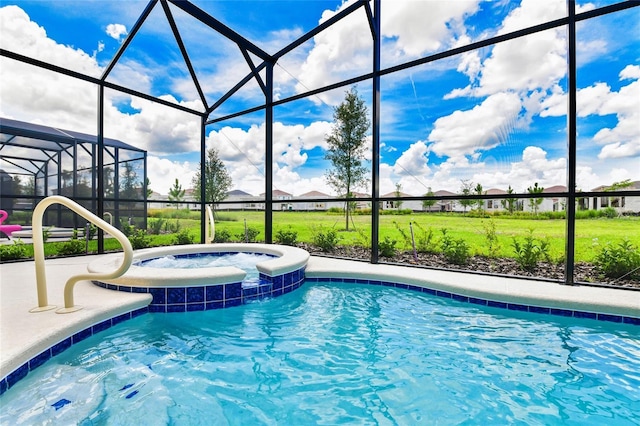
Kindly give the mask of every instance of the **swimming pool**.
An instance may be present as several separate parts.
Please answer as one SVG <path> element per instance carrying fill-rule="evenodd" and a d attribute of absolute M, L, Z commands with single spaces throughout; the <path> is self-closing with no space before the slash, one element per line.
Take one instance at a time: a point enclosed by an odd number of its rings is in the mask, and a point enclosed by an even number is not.
<path fill-rule="evenodd" d="M 633 424 L 640 415 L 640 327 L 631 325 L 505 310 L 471 304 L 392 287 L 312 282 L 282 297 L 255 302 L 232 309 L 169 315 L 143 315 L 86 339 L 38 368 L 0 397 L 2 423 L 76 422 L 146 424 L 325 424 L 348 423 L 411 424 L 508 423 L 537 424 Z"/>
<path fill-rule="evenodd" d="M 121 277 L 93 282 L 97 285 L 112 290 L 126 292 L 149 293 L 154 297 L 148 309 L 152 312 L 177 312 L 198 311 L 237 306 L 262 297 L 277 297 L 297 289 L 304 281 L 304 271 L 309 258 L 309 253 L 299 248 L 281 245 L 247 243 L 219 244 L 196 244 L 153 248 L 135 251 L 132 264 Z M 121 255 L 117 253 L 94 260 L 86 267 L 90 273 L 103 273 L 114 270 L 121 261 Z M 212 262 L 212 258 L 233 256 L 238 254 L 247 254 L 261 256 L 260 261 L 252 262 L 254 269 L 247 280 L 248 272 L 232 262 Z M 167 257 L 171 257 L 201 263 L 201 268 L 186 268 L 176 265 L 160 268 L 147 266 Z"/>

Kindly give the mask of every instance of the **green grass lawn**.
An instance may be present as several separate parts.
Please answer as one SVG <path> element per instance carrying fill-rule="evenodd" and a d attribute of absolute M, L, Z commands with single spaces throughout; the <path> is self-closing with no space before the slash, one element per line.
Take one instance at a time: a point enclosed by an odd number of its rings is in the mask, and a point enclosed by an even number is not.
<path fill-rule="evenodd" d="M 409 215 L 380 215 L 380 241 L 386 237 L 397 241 L 397 248 L 410 249 L 411 245 L 403 237 L 401 230 L 409 237 L 410 233 L 409 222 L 413 223 L 415 238 L 431 229 L 436 245 L 442 236 L 441 229 L 446 228 L 453 238 L 462 238 L 470 246 L 473 254 L 489 255 L 487 229 L 494 223 L 498 244 L 496 254 L 501 257 L 514 257 L 512 244 L 514 238 L 523 239 L 532 229 L 534 238 L 548 238 L 552 257 L 559 260 L 564 258 L 566 226 L 566 220 L 511 219 L 507 215 L 489 219 L 453 214 L 416 213 Z M 355 215 L 349 232 L 345 232 L 345 220 L 343 215 L 320 212 L 273 212 L 273 234 L 275 239 L 279 230 L 289 230 L 297 232 L 299 242 L 312 242 L 314 230 L 333 228 L 338 231 L 342 244 L 349 245 L 366 243 L 370 235 L 371 225 L 371 217 L 366 215 Z M 591 261 L 601 246 L 608 242 L 617 243 L 626 237 L 636 246 L 640 247 L 640 218 L 635 217 L 605 218 L 576 220 L 576 261 Z M 264 238 L 264 212 L 220 212 L 216 225 L 217 230 L 227 230 L 233 237 L 243 234 L 245 219 L 248 226 L 260 230 L 259 240 Z"/>
<path fill-rule="evenodd" d="M 432 233 L 431 246 L 436 251 L 440 251 L 440 241 L 442 237 L 442 229 L 447 229 L 447 234 L 456 239 L 463 239 L 469 247 L 472 255 L 491 255 L 487 236 L 491 229 L 495 229 L 496 243 L 493 256 L 514 258 L 513 240 L 517 237 L 521 242 L 531 231 L 535 239 L 549 239 L 549 252 L 552 258 L 559 261 L 564 258 L 565 248 L 566 221 L 561 219 L 518 219 L 502 216 L 482 218 L 458 214 L 428 213 L 415 213 L 408 215 L 380 215 L 380 241 L 387 239 L 396 241 L 396 249 L 411 251 L 410 222 L 417 242 L 427 233 Z M 273 237 L 276 242 L 279 231 L 296 232 L 298 242 L 312 242 L 315 232 L 336 229 L 342 245 L 370 245 L 371 219 L 370 215 L 354 215 L 349 224 L 349 231 L 345 231 L 345 217 L 341 214 L 322 212 L 273 212 Z M 618 243 L 627 237 L 636 247 L 640 247 L 640 217 L 581 219 L 576 221 L 575 237 L 576 251 L 575 260 L 590 262 L 606 243 Z M 245 226 L 259 231 L 258 241 L 263 241 L 265 235 L 264 212 L 248 211 L 221 211 L 216 214 L 216 230 L 219 235 L 227 231 L 232 241 L 242 241 Z M 199 212 L 183 212 L 177 219 L 175 211 L 154 211 L 151 221 L 166 217 L 165 222 L 182 231 L 187 230 L 197 244 L 200 240 L 200 227 Z M 159 235 L 150 235 L 150 246 L 173 245 L 176 234 L 164 233 Z M 49 242 L 45 244 L 45 256 L 55 255 L 61 243 Z M 120 250 L 120 244 L 114 239 L 105 239 L 105 251 Z M 89 245 L 90 251 L 97 252 L 97 242 L 94 238 Z M 27 255 L 32 258 L 33 252 L 31 245 L 27 245 Z"/>

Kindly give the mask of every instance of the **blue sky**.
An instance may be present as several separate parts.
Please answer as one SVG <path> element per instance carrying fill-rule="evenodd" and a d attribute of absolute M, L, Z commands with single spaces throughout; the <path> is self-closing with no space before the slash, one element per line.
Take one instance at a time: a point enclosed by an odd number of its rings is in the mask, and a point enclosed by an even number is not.
<path fill-rule="evenodd" d="M 544 187 L 566 184 L 567 125 L 566 114 L 566 28 L 559 28 L 384 76 L 381 82 L 381 195 L 395 190 L 398 183 L 405 194 L 418 195 L 442 189 L 458 192 L 463 181 L 480 184 L 486 189 L 512 187 L 522 193 L 536 181 Z M 640 179 L 640 6 L 578 25 L 578 188 L 585 190 L 627 179 Z M 0 43 L 3 48 L 99 77 L 148 3 L 144 1 L 37 1 L 3 1 L 0 10 Z M 382 0 L 382 68 L 564 16 L 567 9 L 564 0 L 480 1 Z M 148 150 L 151 188 L 165 195 L 176 178 L 187 189 L 199 160 L 199 117 L 108 90 L 105 134 Z M 0 63 L 0 116 L 95 134 L 97 108 L 96 87 L 3 58 Z M 313 190 L 332 193 L 325 181 L 324 138 L 331 128 L 332 108 L 344 98 L 344 88 L 274 108 L 274 187 L 297 195 Z M 277 100 L 371 71 L 371 36 L 363 9 L 279 59 L 274 71 L 274 95 Z M 108 79 L 200 111 L 203 107 L 178 50 L 159 3 Z M 204 0 L 192 2 L 271 55 L 350 4 L 337 1 L 223 1 Z M 217 99 L 250 71 L 238 47 L 171 5 L 171 9 L 209 103 Z M 259 112 L 207 127 L 207 144 L 217 146 L 231 173 L 235 188 L 257 195 L 264 192 L 264 112 Z M 253 81 L 211 115 L 211 119 L 263 103 L 264 99 L 258 85 Z M 370 107 L 371 82 L 363 81 L 356 88 Z M 578 2 L 578 12 L 587 11 L 612 2 Z"/>

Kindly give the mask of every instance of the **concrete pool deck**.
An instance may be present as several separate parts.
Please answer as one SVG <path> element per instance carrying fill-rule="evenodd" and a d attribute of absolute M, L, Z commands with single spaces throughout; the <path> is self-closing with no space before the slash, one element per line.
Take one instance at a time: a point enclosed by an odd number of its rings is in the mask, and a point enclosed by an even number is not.
<path fill-rule="evenodd" d="M 305 276 L 311 280 L 335 278 L 337 283 L 344 279 L 351 279 L 394 282 L 472 298 L 505 303 L 602 314 L 635 318 L 640 318 L 640 291 L 634 291 L 584 286 L 566 286 L 548 282 L 498 277 L 388 265 L 374 265 L 369 263 L 313 256 L 309 260 Z M 53 310 L 31 314 L 29 310 L 37 306 L 36 276 L 34 262 L 1 264 L 0 282 L 0 380 L 5 377 L 37 355 L 76 333 L 109 319 L 147 306 L 152 301 L 149 294 L 120 292 L 105 289 L 94 285 L 88 281 L 81 281 L 74 287 L 75 303 L 84 309 L 68 314 L 58 314 Z M 91 256 L 45 260 L 49 304 L 64 307 L 63 290 L 67 279 L 72 275 L 86 273 L 88 263 L 97 260 L 99 256 Z"/>

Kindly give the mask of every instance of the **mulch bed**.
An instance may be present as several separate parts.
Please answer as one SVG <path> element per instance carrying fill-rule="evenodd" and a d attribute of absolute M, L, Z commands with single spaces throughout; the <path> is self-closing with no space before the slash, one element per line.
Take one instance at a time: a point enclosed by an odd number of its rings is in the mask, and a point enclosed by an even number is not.
<path fill-rule="evenodd" d="M 417 253 L 417 260 L 413 252 L 399 250 L 393 258 L 379 257 L 379 263 L 401 264 L 421 267 L 474 272 L 479 272 L 506 276 L 525 277 L 533 277 L 564 282 L 565 265 L 542 262 L 532 271 L 526 271 L 521 268 L 514 259 L 504 258 L 490 258 L 482 256 L 474 256 L 470 258 L 468 263 L 463 265 L 456 265 L 448 262 L 442 254 L 435 254 Z M 582 284 L 591 284 L 601 286 L 608 286 L 627 289 L 640 290 L 640 280 L 634 279 L 612 279 L 603 276 L 593 264 L 583 262 L 579 262 L 574 265 L 574 282 Z M 369 248 L 350 246 L 337 246 L 333 252 L 329 253 L 322 252 L 319 248 L 309 244 L 298 244 L 298 246 L 306 250 L 313 255 L 336 257 L 370 261 L 371 257 Z"/>

